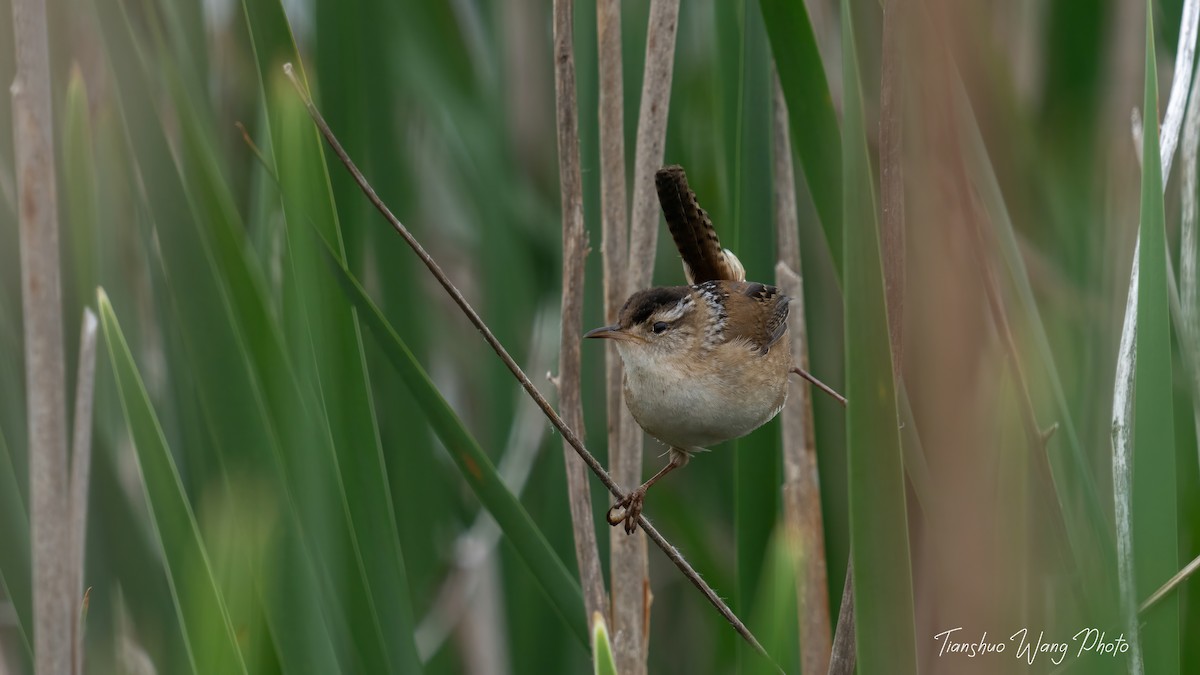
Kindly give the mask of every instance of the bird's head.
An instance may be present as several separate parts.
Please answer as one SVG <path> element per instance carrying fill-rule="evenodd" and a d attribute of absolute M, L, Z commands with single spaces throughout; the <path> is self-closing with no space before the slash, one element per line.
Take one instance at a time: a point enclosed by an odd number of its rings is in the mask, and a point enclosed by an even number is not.
<path fill-rule="evenodd" d="M 688 286 L 652 288 L 634 293 L 620 310 L 617 324 L 594 329 L 585 334 L 584 338 L 602 338 L 615 340 L 623 359 L 628 363 L 631 358 L 660 356 L 664 357 L 688 349 L 698 334 L 701 312 L 697 305 L 694 291 Z"/>

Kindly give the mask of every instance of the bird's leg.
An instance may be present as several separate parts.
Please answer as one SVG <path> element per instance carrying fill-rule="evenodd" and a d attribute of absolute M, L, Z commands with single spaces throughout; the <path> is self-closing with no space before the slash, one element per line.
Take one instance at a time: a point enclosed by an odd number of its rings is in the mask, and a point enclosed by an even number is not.
<path fill-rule="evenodd" d="M 793 366 L 791 371 L 799 375 L 826 393 L 840 402 L 844 408 L 847 404 L 847 399 L 843 396 L 839 394 L 829 386 L 819 380 L 814 376 L 798 366 Z"/>
<path fill-rule="evenodd" d="M 672 448 L 668 464 L 640 486 L 632 491 L 624 498 L 612 506 L 607 513 L 606 519 L 612 527 L 624 522 L 625 533 L 630 534 L 636 531 L 638 518 L 642 510 L 645 496 L 649 488 L 659 480 L 672 471 L 687 464 L 691 456 L 687 452 Z"/>

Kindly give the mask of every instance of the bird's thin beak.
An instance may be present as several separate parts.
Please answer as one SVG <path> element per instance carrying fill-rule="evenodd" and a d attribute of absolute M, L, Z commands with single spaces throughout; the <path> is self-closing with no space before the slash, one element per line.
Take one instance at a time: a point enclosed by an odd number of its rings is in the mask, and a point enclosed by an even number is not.
<path fill-rule="evenodd" d="M 583 335 L 584 339 L 591 338 L 599 338 L 630 341 L 635 339 L 631 334 L 622 330 L 619 325 L 613 325 L 611 326 L 603 326 L 592 330 Z"/>

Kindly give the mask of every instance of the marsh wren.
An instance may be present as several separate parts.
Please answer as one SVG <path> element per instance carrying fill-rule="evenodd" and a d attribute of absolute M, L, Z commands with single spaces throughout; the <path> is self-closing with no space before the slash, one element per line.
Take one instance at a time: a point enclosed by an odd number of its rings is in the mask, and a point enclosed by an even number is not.
<path fill-rule="evenodd" d="M 655 183 L 665 220 L 683 261 L 688 286 L 659 287 L 635 292 L 624 304 L 616 324 L 591 330 L 583 337 L 614 339 L 624 365 L 624 396 L 627 407 L 644 431 L 669 447 L 669 464 L 611 508 L 606 518 L 612 526 L 624 521 L 626 533 L 634 532 L 647 490 L 666 474 L 687 464 L 693 454 L 716 444 L 744 436 L 771 420 L 782 408 L 787 397 L 789 373 L 798 373 L 843 403 L 846 399 L 795 365 L 786 337 L 789 299 L 773 286 L 746 281 L 744 269 L 734 254 L 722 248 L 711 221 L 688 186 L 685 173 L 678 165 L 658 170 Z"/>

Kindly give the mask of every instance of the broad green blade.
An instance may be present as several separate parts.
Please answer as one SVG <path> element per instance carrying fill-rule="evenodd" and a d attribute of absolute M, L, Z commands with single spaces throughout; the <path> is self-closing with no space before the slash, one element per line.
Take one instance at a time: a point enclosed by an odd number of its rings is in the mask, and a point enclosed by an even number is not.
<path fill-rule="evenodd" d="M 153 224 L 167 224 L 142 233 L 155 241 L 156 298 L 169 340 L 168 361 L 173 364 L 172 379 L 179 405 L 195 400 L 201 414 L 183 418 L 179 438 L 211 438 L 211 443 L 183 456 L 189 463 L 189 480 L 198 485 L 227 481 L 226 470 L 258 471 L 271 482 L 271 494 L 290 503 L 287 523 L 303 536 L 282 536 L 284 550 L 278 554 L 293 563 L 287 573 L 271 579 L 269 622 L 285 661 L 293 671 L 338 672 L 331 635 L 350 635 L 341 598 L 323 557 L 340 550 L 336 541 L 318 538 L 314 531 L 328 507 L 319 490 L 299 490 L 287 473 L 289 458 L 323 446 L 323 436 L 293 436 L 285 454 L 279 429 L 294 430 L 296 419 L 310 420 L 282 345 L 281 333 L 253 278 L 252 259 L 239 245 L 240 226 L 214 162 L 205 161 L 204 141 L 190 102 L 181 96 L 169 122 L 180 125 L 182 144 L 178 168 L 170 151 L 161 116 L 155 116 L 157 97 L 148 90 L 156 80 L 147 64 L 162 64 L 171 82 L 173 70 L 165 56 L 147 56 L 141 37 L 134 32 L 122 5 L 112 0 L 96 0 L 97 10 L 120 94 L 132 149 L 144 182 Z M 289 548 L 296 540 L 305 542 L 305 549 Z"/>
<path fill-rule="evenodd" d="M 217 587 L 193 512 L 161 428 L 111 305 L 101 289 L 98 294 L 98 302 L 105 339 L 117 383 L 122 405 L 136 451 L 147 503 L 163 555 L 178 618 L 183 630 L 190 664 L 194 673 L 247 673 L 223 599 Z"/>
<path fill-rule="evenodd" d="M 405 70 L 410 67 L 424 73 L 452 64 L 451 50 L 462 49 L 448 29 L 436 33 L 422 28 L 423 16 L 451 10 L 441 3 L 373 0 L 349 3 L 338 0 L 319 0 L 313 4 L 319 29 L 307 70 L 315 75 L 320 110 L 360 169 L 370 177 L 380 196 L 404 217 L 422 202 L 414 175 L 425 175 L 419 162 L 411 168 L 403 134 L 410 107 L 445 107 L 460 121 L 463 105 L 456 110 L 451 99 L 425 93 Z M 327 162 L 349 269 L 362 278 L 369 269 L 373 292 L 382 310 L 416 354 L 427 353 L 428 335 L 436 334 L 441 316 L 431 316 L 428 294 L 410 292 L 425 281 L 425 273 L 402 240 L 381 224 L 373 207 L 332 153 Z M 436 454 L 408 452 L 410 448 L 434 441 L 418 409 L 407 401 L 408 394 L 394 378 L 372 381 L 376 401 L 382 402 L 377 418 L 396 514 L 424 511 L 447 515 L 460 505 L 460 494 L 444 489 L 444 479 L 454 473 Z M 444 573 L 444 560 L 436 553 L 444 544 L 444 529 L 438 521 L 428 525 L 399 527 L 414 607 L 425 605 Z M 511 387 L 511 381 L 494 376 L 473 379 L 473 392 L 497 403 L 477 412 L 511 420 L 510 395 L 491 397 L 492 381 Z M 388 365 L 380 352 L 368 349 L 368 369 L 386 371 Z M 404 61 L 419 40 L 430 40 L 418 63 Z M 430 317 L 429 321 L 406 320 L 417 315 Z M 511 237 L 511 230 L 503 230 L 496 238 Z M 483 154 L 476 144 L 471 152 Z"/>
<path fill-rule="evenodd" d="M 1142 147 L 1143 157 L 1139 241 L 1139 278 L 1134 397 L 1132 512 L 1133 567 L 1138 600 L 1145 599 L 1181 567 L 1177 527 L 1176 477 L 1173 411 L 1172 358 L 1168 306 L 1167 254 L 1161 168 L 1159 161 L 1157 90 L 1152 3 L 1147 2 L 1147 13 L 1144 106 L 1146 121 Z M 1145 672 L 1157 675 L 1175 675 L 1180 672 L 1179 595 L 1171 594 L 1142 617 L 1144 621 L 1141 635 Z"/>
<path fill-rule="evenodd" d="M 721 233 L 723 242 L 739 256 L 751 281 L 768 281 L 773 275 L 775 261 L 770 160 L 771 98 L 770 57 L 761 13 L 754 11 L 752 0 L 733 2 L 717 16 L 720 23 L 718 42 L 723 45 L 719 61 L 736 65 L 727 75 L 733 123 L 726 126 L 730 185 L 723 210 L 732 214 Z M 753 615 L 770 539 L 779 512 L 780 454 L 778 422 L 773 421 L 747 436 L 726 444 L 734 454 L 734 520 L 736 581 L 733 608 L 744 619 Z M 741 669 L 747 669 L 762 660 L 744 641 L 738 640 L 736 650 Z"/>
<path fill-rule="evenodd" d="M 284 268 L 284 303 L 285 333 L 302 388 L 316 398 L 318 414 L 309 430 L 328 437 L 330 457 L 312 457 L 304 481 L 334 481 L 334 496 L 340 503 L 349 540 L 343 551 L 353 640 L 367 672 L 418 672 L 421 668 L 413 638 L 413 621 L 407 578 L 367 374 L 358 320 L 353 310 L 324 274 L 323 243 L 332 244 L 341 260 L 346 256 L 320 139 L 295 91 L 283 75 L 282 64 L 292 62 L 301 81 L 306 79 L 282 5 L 276 0 L 246 0 L 243 5 L 258 67 L 258 75 L 267 106 L 272 156 L 280 187 L 287 228 Z"/>
<path fill-rule="evenodd" d="M 425 417 L 459 469 L 464 479 L 494 519 L 529 569 L 562 619 L 585 646 L 589 643 L 581 588 L 551 547 L 546 538 L 516 497 L 504 484 L 491 461 L 435 386 L 411 352 L 356 279 L 329 250 L 328 259 L 343 289 L 409 389 Z"/>
<path fill-rule="evenodd" d="M 800 663 L 797 581 L 804 572 L 800 567 L 804 550 L 798 531 L 790 532 L 785 522 L 779 521 L 772 534 L 755 600 L 755 609 L 750 618 L 752 628 L 762 641 L 763 647 L 775 662 L 756 655 L 749 657 L 742 672 L 746 674 L 774 675 L 782 668 L 785 673 L 799 673 Z"/>
<path fill-rule="evenodd" d="M 788 108 L 791 139 L 803 168 L 803 173 L 823 227 L 834 265 L 842 278 L 843 243 L 842 153 L 838 123 L 817 44 L 804 2 L 792 0 L 759 0 L 761 9 Z"/>
<path fill-rule="evenodd" d="M 847 383 L 847 420 L 850 526 L 853 564 L 858 670 L 862 675 L 916 675 L 914 611 L 904 478 L 898 420 L 874 192 L 863 117 L 862 99 L 850 1 L 842 0 L 843 87 L 845 98 L 845 132 L 843 136 L 844 254 L 845 323 Z"/>

